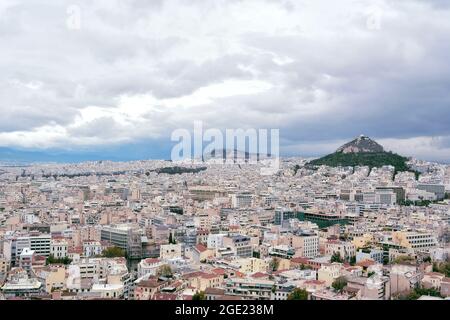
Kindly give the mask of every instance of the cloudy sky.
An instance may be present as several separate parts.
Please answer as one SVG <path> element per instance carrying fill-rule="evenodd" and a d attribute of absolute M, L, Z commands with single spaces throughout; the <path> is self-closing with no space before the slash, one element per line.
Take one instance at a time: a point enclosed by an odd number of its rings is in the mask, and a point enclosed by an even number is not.
<path fill-rule="evenodd" d="M 170 141 L 171 132 L 178 128 L 192 129 L 194 120 L 201 120 L 207 128 L 280 128 L 282 155 L 319 156 L 335 150 L 339 145 L 363 133 L 373 138 L 390 150 L 418 158 L 448 162 L 450 155 L 450 6 L 446 0 L 130 0 L 67 1 L 63 0 L 1 0 L 0 8 L 0 150 L 81 152 L 100 153 L 126 159 L 126 155 L 134 152 L 140 156 L 167 158 L 174 143 Z"/>

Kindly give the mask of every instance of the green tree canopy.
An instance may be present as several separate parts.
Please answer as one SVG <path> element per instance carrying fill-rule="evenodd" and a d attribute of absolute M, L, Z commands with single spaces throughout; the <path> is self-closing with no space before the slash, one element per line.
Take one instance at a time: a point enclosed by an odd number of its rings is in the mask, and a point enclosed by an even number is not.
<path fill-rule="evenodd" d="M 269 267 L 271 271 L 277 271 L 279 266 L 280 262 L 279 258 L 274 257 L 274 259 L 273 257 L 269 264 Z"/>
<path fill-rule="evenodd" d="M 200 291 L 193 295 L 192 300 L 206 300 L 206 297 L 204 292 L 202 291 Z"/>
<path fill-rule="evenodd" d="M 290 300 L 308 300 L 308 293 L 306 290 L 298 288 L 296 288 L 289 294 L 287 299 Z"/>
<path fill-rule="evenodd" d="M 332 284 L 332 286 L 336 291 L 341 292 L 347 284 L 347 279 L 345 277 L 341 276 L 342 277 L 338 277 Z"/>
<path fill-rule="evenodd" d="M 171 277 L 173 276 L 173 272 L 170 266 L 168 265 L 164 265 L 160 267 L 159 267 L 156 273 L 156 274 L 159 278 L 160 276 L 165 277 Z"/>
<path fill-rule="evenodd" d="M 408 295 L 399 297 L 400 300 L 418 300 L 421 296 L 425 296 L 442 297 L 439 291 L 433 288 L 428 289 L 420 287 L 418 287 L 411 291 Z"/>
<path fill-rule="evenodd" d="M 120 257 L 125 257 L 126 255 L 126 251 L 118 247 L 113 247 L 105 249 L 102 253 L 102 256 L 105 257 L 109 258 Z"/>
<path fill-rule="evenodd" d="M 69 265 L 72 261 L 71 259 L 67 257 L 61 258 L 56 258 L 52 255 L 50 255 L 46 260 L 46 265 L 53 264 L 60 264 Z"/>
<path fill-rule="evenodd" d="M 434 272 L 438 272 L 444 274 L 445 274 L 446 277 L 450 277 L 450 262 L 446 261 L 448 262 L 437 263 L 434 263 L 433 266 L 433 270 Z"/>
<path fill-rule="evenodd" d="M 334 252 L 332 256 L 330 261 L 333 263 L 334 262 L 342 263 L 344 261 L 341 256 L 340 253 L 341 252 Z"/>
<path fill-rule="evenodd" d="M 405 255 L 401 255 L 403 256 L 398 256 L 394 261 L 394 263 L 398 264 L 401 263 L 408 262 L 412 262 L 416 260 L 413 257 Z"/>

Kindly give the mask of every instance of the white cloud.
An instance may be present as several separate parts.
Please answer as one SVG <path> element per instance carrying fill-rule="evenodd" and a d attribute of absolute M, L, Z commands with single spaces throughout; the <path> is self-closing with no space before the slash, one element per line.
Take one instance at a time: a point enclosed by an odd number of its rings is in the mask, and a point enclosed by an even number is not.
<path fill-rule="evenodd" d="M 41 0 L 31 2 L 7 0 L 0 3 L 0 113 L 0 146 L 36 148 L 77 148 L 130 142 L 145 139 L 169 139 L 171 130 L 181 127 L 191 128 L 193 120 L 202 120 L 210 127 L 250 127 L 279 128 L 286 153 L 297 151 L 311 155 L 319 154 L 361 133 L 382 139 L 388 145 L 424 158 L 445 158 L 447 147 L 429 141 L 450 135 L 450 109 L 448 56 L 450 31 L 449 8 L 439 1 L 345 0 L 332 2 L 323 0 L 309 1 L 236 0 L 202 1 L 171 0 L 163 1 L 77 1 L 80 11 L 80 29 L 67 29 L 68 8 L 74 2 Z M 408 149 L 408 142 L 416 146 Z"/>

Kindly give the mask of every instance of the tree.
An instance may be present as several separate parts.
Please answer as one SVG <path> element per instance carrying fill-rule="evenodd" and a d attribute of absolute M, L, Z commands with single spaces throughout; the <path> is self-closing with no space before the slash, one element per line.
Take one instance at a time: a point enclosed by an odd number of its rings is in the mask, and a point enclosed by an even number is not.
<path fill-rule="evenodd" d="M 274 257 L 274 259 L 273 257 L 269 264 L 269 267 L 271 271 L 277 271 L 279 266 L 280 262 L 279 258 Z"/>
<path fill-rule="evenodd" d="M 403 256 L 398 256 L 394 261 L 395 264 L 403 263 L 407 262 L 411 262 L 415 260 L 413 257 L 405 255 L 401 255 Z"/>
<path fill-rule="evenodd" d="M 308 300 L 308 293 L 306 290 L 298 288 L 296 288 L 289 294 L 287 299 L 290 300 Z"/>
<path fill-rule="evenodd" d="M 164 265 L 160 267 L 159 267 L 156 273 L 157 276 L 160 277 L 172 277 L 173 275 L 173 273 L 171 267 L 168 265 Z"/>
<path fill-rule="evenodd" d="M 331 258 L 331 262 L 333 263 L 334 262 L 342 263 L 343 261 L 343 259 L 341 257 L 340 252 L 334 252 Z"/>
<path fill-rule="evenodd" d="M 126 255 L 126 251 L 118 247 L 113 247 L 105 249 L 102 253 L 102 256 L 105 257 L 109 258 L 120 257 L 125 257 Z"/>
<path fill-rule="evenodd" d="M 206 300 L 206 297 L 204 292 L 202 291 L 200 291 L 193 295 L 192 300 Z"/>
<path fill-rule="evenodd" d="M 61 264 L 68 265 L 73 261 L 67 257 L 61 258 L 56 258 L 52 255 L 50 255 L 46 260 L 46 265 L 53 264 Z"/>
<path fill-rule="evenodd" d="M 350 265 L 354 266 L 356 263 L 356 256 L 352 256 L 350 259 L 349 264 L 350 262 Z"/>
<path fill-rule="evenodd" d="M 445 274 L 446 277 L 450 277 L 450 262 L 444 262 L 440 263 L 434 263 L 433 266 L 433 271 Z"/>
<path fill-rule="evenodd" d="M 173 240 L 173 238 L 172 233 L 169 233 L 169 240 L 168 238 L 169 244 L 172 244 Z"/>
<path fill-rule="evenodd" d="M 338 277 L 332 284 L 332 286 L 336 291 L 341 292 L 347 284 L 347 279 L 345 277 L 341 276 L 342 277 Z"/>
<path fill-rule="evenodd" d="M 407 295 L 399 298 L 403 300 L 417 300 L 422 296 L 427 296 L 442 297 L 439 291 L 433 288 L 427 289 L 422 287 L 418 287 L 413 290 Z"/>

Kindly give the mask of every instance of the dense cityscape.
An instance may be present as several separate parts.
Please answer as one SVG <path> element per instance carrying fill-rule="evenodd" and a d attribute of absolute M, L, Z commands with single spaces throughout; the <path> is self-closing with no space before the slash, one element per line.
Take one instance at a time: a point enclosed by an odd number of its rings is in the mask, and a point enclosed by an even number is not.
<path fill-rule="evenodd" d="M 71 0 L 0 0 L 0 315 L 20 317 L 91 317 L 131 319 L 135 317 L 182 320 L 241 317 L 283 319 L 312 317 L 387 317 L 397 310 L 406 320 L 424 310 L 423 320 L 438 316 L 450 299 L 450 0 Z"/>
<path fill-rule="evenodd" d="M 72 164 L 56 164 L 2 165 L 0 174 L 0 299 L 63 299 L 74 300 L 109 299 L 148 300 L 351 300 L 444 299 L 450 296 L 449 232 L 448 225 L 450 214 L 448 195 L 450 184 L 450 165 L 407 159 L 411 172 L 397 172 L 393 166 L 370 167 L 366 166 L 308 166 L 309 160 L 298 158 L 282 158 L 278 174 L 261 177 L 258 164 L 249 164 L 243 159 L 236 159 L 230 164 L 206 163 L 176 167 L 169 161 L 147 161 L 119 162 L 101 161 Z M 372 151 L 359 149 L 354 141 L 352 146 L 336 151 L 350 154 Z M 355 141 L 372 141 L 362 136 Z"/>

